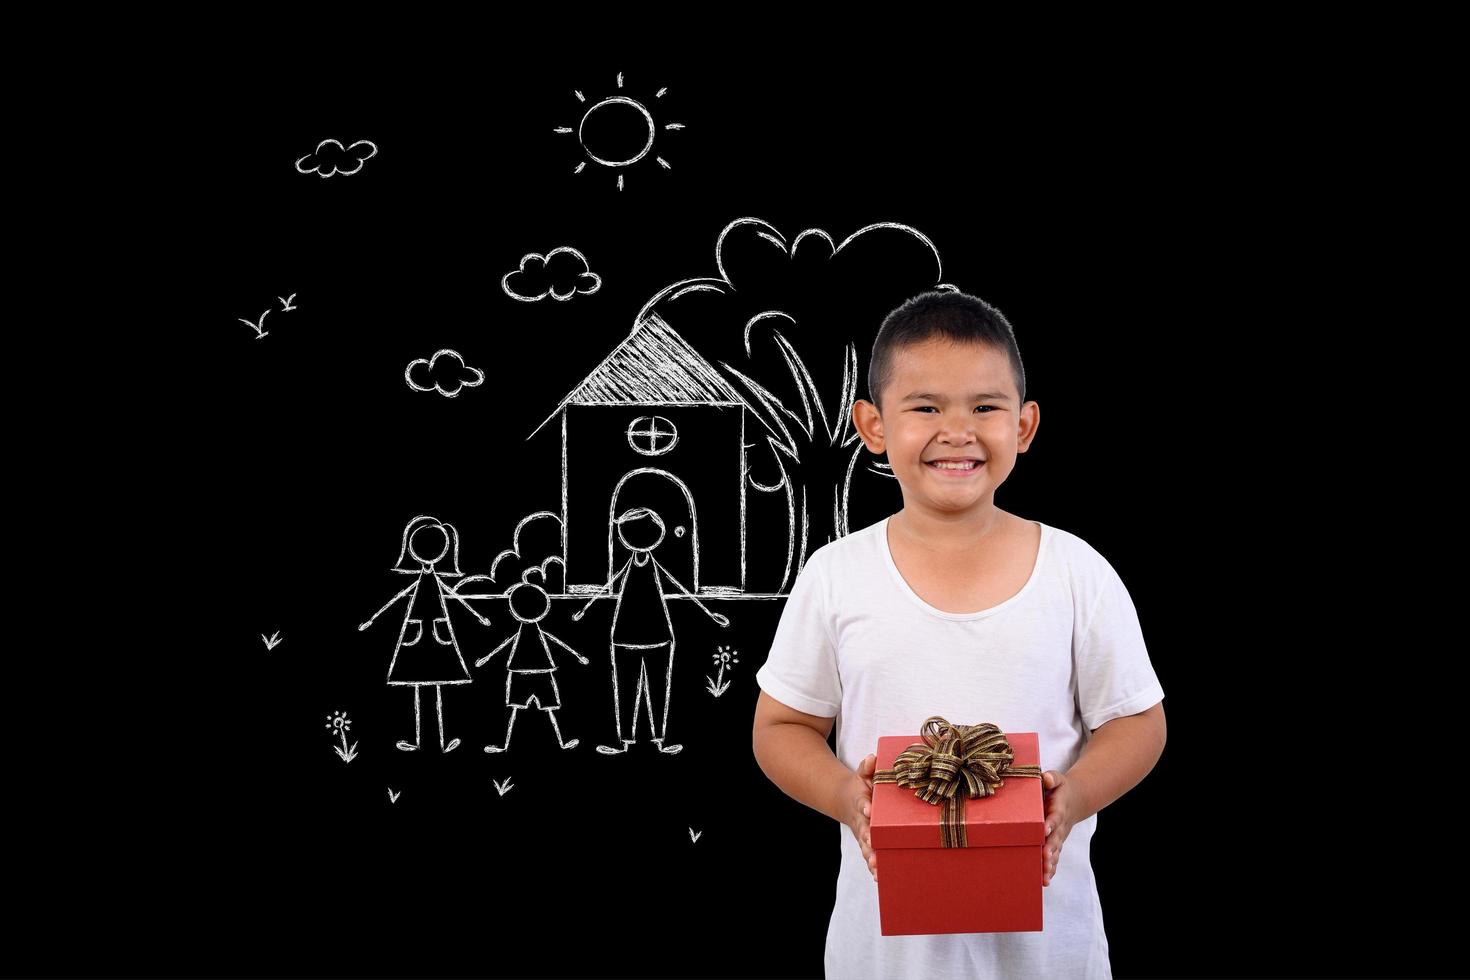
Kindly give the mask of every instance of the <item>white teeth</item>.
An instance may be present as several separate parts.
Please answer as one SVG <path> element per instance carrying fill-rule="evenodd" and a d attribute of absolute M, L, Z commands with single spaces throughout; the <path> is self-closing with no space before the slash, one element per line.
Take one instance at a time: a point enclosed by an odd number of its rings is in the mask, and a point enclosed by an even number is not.
<path fill-rule="evenodd" d="M 929 464 L 938 468 L 953 469 L 971 469 L 978 465 L 978 461 L 972 461 L 963 463 L 933 462 Z"/>

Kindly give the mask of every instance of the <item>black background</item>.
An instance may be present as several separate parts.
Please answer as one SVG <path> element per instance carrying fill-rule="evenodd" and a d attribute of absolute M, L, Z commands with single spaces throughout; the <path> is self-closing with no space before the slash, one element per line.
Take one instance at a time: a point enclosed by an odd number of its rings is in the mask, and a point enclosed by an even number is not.
<path fill-rule="evenodd" d="M 455 524 L 464 572 L 486 574 L 522 516 L 560 503 L 556 423 L 528 436 L 633 328 L 637 311 L 672 282 L 716 275 L 716 239 L 732 221 L 755 217 L 788 244 L 810 227 L 841 241 L 878 221 L 907 224 L 932 240 L 942 267 L 909 236 L 878 234 L 839 258 L 784 262 L 745 229 L 724 259 L 735 289 L 672 303 L 668 320 L 711 363 L 727 362 L 785 394 L 792 389 L 767 331 L 746 358 L 739 337 L 748 317 L 774 308 L 835 412 L 844 343 L 855 344 L 862 398 L 872 337 L 886 312 L 941 281 L 995 303 L 1013 323 L 1043 425 L 995 501 L 1005 510 L 1078 533 L 1109 559 L 1130 588 L 1167 701 L 1170 743 L 1154 772 L 1101 816 L 1092 854 L 1117 976 L 1375 975 L 1404 965 L 1377 937 L 1410 925 L 1401 907 L 1365 907 L 1377 869 L 1339 843 L 1298 849 L 1294 807 L 1252 800 L 1238 730 L 1288 737 L 1303 719 L 1286 692 L 1309 671 L 1293 658 L 1307 641 L 1284 604 L 1313 598 L 1289 562 L 1264 561 L 1250 540 L 1261 498 L 1287 490 L 1267 465 L 1241 469 L 1240 378 L 1268 387 L 1278 379 L 1226 339 L 1241 310 L 1275 303 L 1268 275 L 1249 276 L 1239 219 L 1276 144 L 1274 124 L 1244 120 L 1243 91 L 1194 63 L 1197 52 L 1079 44 L 1006 60 L 903 46 L 879 54 L 682 56 L 612 44 L 592 54 L 530 39 L 519 58 L 480 58 L 466 39 L 401 55 L 382 40 L 324 55 L 293 47 L 246 78 L 224 68 L 230 42 L 195 48 L 169 103 L 183 162 L 167 221 L 197 302 L 185 340 L 137 380 L 171 417 L 164 517 L 151 524 L 147 581 L 123 584 L 155 653 L 96 671 L 124 736 L 70 764 L 75 779 L 49 788 L 56 814 L 21 838 L 25 972 L 562 976 L 819 976 L 838 858 L 838 825 L 784 796 L 756 767 L 749 738 L 758 669 L 781 602 L 707 600 L 734 622 L 722 631 L 684 601 L 670 604 L 680 642 L 669 726 L 683 753 L 600 757 L 592 747 L 612 737 L 605 653 L 610 600 L 573 624 L 581 600 L 557 600 L 543 625 L 593 661 L 561 663 L 562 732 L 581 746 L 560 752 L 539 712 L 521 712 L 510 754 L 482 753 L 504 730 L 501 669 L 445 691 L 445 726 L 463 745 L 441 755 L 427 697 L 422 753 L 392 748 L 412 731 L 411 693 L 382 683 L 402 605 L 365 633 L 356 627 L 408 581 L 390 572 L 406 522 L 425 513 Z M 577 137 L 553 132 L 615 93 L 687 128 L 658 132 L 652 154 L 618 172 L 583 160 Z M 515 302 L 499 286 L 523 255 L 568 245 L 584 253 L 602 288 L 567 301 Z M 460 351 L 487 379 L 452 399 L 407 388 L 403 366 L 444 347 Z M 325 138 L 373 140 L 379 152 L 353 176 L 300 175 L 291 164 Z M 864 527 L 902 506 L 895 483 L 867 472 L 866 455 L 853 484 L 851 528 Z M 479 600 L 491 627 L 451 611 L 470 662 L 510 635 L 505 600 Z M 785 524 L 751 520 L 751 564 L 770 570 Z M 740 652 L 722 698 L 704 692 L 707 659 L 720 644 Z M 324 724 L 345 710 L 361 755 L 344 765 Z M 85 943 L 58 942 L 57 922 L 85 923 Z M 263 341 L 237 321 L 272 307 Z M 1337 704 L 1333 679 L 1313 675 L 1315 700 Z M 769 451 L 751 450 L 757 478 L 772 479 Z"/>

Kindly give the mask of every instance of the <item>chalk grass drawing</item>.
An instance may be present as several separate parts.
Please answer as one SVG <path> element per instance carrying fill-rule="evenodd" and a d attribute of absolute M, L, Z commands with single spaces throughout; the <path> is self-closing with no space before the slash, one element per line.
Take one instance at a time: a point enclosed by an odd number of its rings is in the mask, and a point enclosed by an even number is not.
<path fill-rule="evenodd" d="M 353 742 L 351 747 L 347 746 L 346 734 L 350 727 L 350 721 L 345 713 L 340 711 L 329 716 L 325 727 L 339 736 L 341 741 L 341 747 L 333 746 L 334 750 L 345 763 L 350 763 L 356 756 L 357 742 Z"/>
<path fill-rule="evenodd" d="M 345 149 L 341 142 L 335 139 L 322 140 L 313 151 L 296 160 L 295 167 L 302 174 L 317 173 L 319 177 L 327 178 L 339 173 L 345 176 L 358 173 L 366 161 L 377 154 L 377 146 L 369 140 L 359 140 Z M 348 162 L 355 164 L 352 170 L 344 169 L 339 165 Z"/>
<path fill-rule="evenodd" d="M 411 361 L 405 371 L 404 377 L 411 389 L 418 391 L 437 391 L 444 397 L 456 397 L 462 388 L 475 387 L 483 383 L 485 375 L 483 371 L 466 365 L 458 352 L 450 349 L 444 349 L 437 352 L 430 358 Z M 439 359 L 448 355 L 441 365 Z"/>
<path fill-rule="evenodd" d="M 689 828 L 689 833 L 692 843 L 696 843 L 703 832 L 701 831 L 697 833 L 692 829 L 694 828 Z"/>
<path fill-rule="evenodd" d="M 724 675 L 727 668 L 734 664 L 738 664 L 738 655 L 730 647 L 721 646 L 713 656 L 713 660 L 718 669 L 718 677 L 713 679 L 707 676 L 707 689 L 713 696 L 718 697 L 724 693 L 730 686 L 730 682 L 724 680 Z"/>
<path fill-rule="evenodd" d="M 388 672 L 387 684 L 413 687 L 415 740 L 411 743 L 401 739 L 396 746 L 405 752 L 421 748 L 421 687 L 428 686 L 435 688 L 440 749 L 445 754 L 460 745 L 458 737 L 445 744 L 442 686 L 467 684 L 473 680 L 461 654 L 446 601 L 453 598 L 487 627 L 491 623 L 443 580 L 460 577 L 457 533 L 452 525 L 429 516 L 418 516 L 406 525 L 394 573 L 413 575 L 415 580 L 391 599 L 367 621 L 359 625 L 359 631 L 365 630 L 400 599 L 409 599 Z M 439 562 L 446 562 L 447 568 L 441 570 Z M 425 619 L 431 623 L 426 631 Z"/>
<path fill-rule="evenodd" d="M 390 787 L 388 787 L 387 791 L 391 803 L 396 803 L 401 795 L 401 791 L 396 792 Z"/>
<path fill-rule="evenodd" d="M 243 318 L 237 318 L 241 322 L 249 326 L 256 331 L 256 339 L 262 339 L 268 334 L 263 329 L 264 319 L 271 309 L 268 309 L 261 314 L 258 322 L 253 322 Z"/>
<path fill-rule="evenodd" d="M 297 294 L 292 292 L 289 297 L 285 298 L 277 297 L 283 304 L 283 312 L 293 311 L 299 308 L 291 304 Z"/>
<path fill-rule="evenodd" d="M 563 740 L 556 718 L 556 712 L 561 706 L 554 675 L 557 669 L 550 645 L 552 641 L 570 653 L 584 666 L 590 661 L 539 625 L 550 609 L 550 602 L 545 590 L 533 583 L 524 581 L 511 589 L 508 596 L 511 614 L 520 624 L 515 632 L 488 654 L 476 661 L 475 666 L 480 668 L 509 644 L 512 648 L 506 659 L 506 705 L 511 711 L 503 744 L 484 746 L 485 753 L 498 753 L 508 750 L 518 710 L 529 709 L 532 701 L 545 713 L 561 748 L 572 749 L 579 743 L 579 739 Z"/>
<path fill-rule="evenodd" d="M 511 777 L 508 777 L 503 781 L 492 780 L 493 786 L 494 784 L 499 794 L 502 798 L 509 790 L 513 788 Z"/>
<path fill-rule="evenodd" d="M 578 294 L 589 295 L 598 291 L 602 282 L 601 277 L 589 270 L 586 258 L 578 249 L 563 245 L 546 254 L 529 253 L 521 258 L 517 269 L 507 273 L 502 279 L 502 290 L 511 298 L 525 302 L 535 302 L 550 296 L 557 301 L 565 301 Z M 561 254 L 574 256 L 581 269 L 568 275 L 566 262 L 559 263 L 554 276 L 552 266 L 554 258 Z M 563 291 L 557 290 L 557 280 L 567 280 L 567 288 Z M 526 265 L 533 260 L 537 263 L 529 271 Z M 534 294 L 532 288 L 540 288 Z"/>
<path fill-rule="evenodd" d="M 576 126 L 557 126 L 553 132 L 560 134 L 575 134 L 583 152 L 591 162 L 610 168 L 625 168 L 636 164 L 653 150 L 658 125 L 649 109 L 643 103 L 622 94 L 601 99 L 584 111 Z M 632 156 L 621 159 L 613 159 L 600 156 L 589 146 L 588 123 L 596 115 L 603 116 L 593 124 L 599 127 L 634 126 L 636 130 L 628 134 L 630 144 L 643 138 L 642 147 Z M 663 130 L 672 131 L 684 129 L 683 123 L 664 123 Z M 662 156 L 654 156 L 657 163 L 667 170 L 672 168 Z M 578 101 L 585 104 L 587 100 L 581 91 L 573 90 Z M 620 192 L 624 185 L 623 174 L 618 173 L 617 186 Z M 588 161 L 582 161 L 575 168 L 574 173 L 581 173 Z M 623 75 L 620 71 L 617 76 L 617 89 L 623 88 Z M 659 89 L 654 97 L 659 99 L 669 90 L 665 87 Z M 619 106 L 630 107 L 637 115 L 631 115 Z M 640 126 L 643 132 L 636 132 Z"/>
<path fill-rule="evenodd" d="M 264 634 L 260 634 L 262 640 L 265 646 L 268 651 L 273 650 L 282 640 L 278 630 L 272 637 L 266 638 Z"/>
<path fill-rule="evenodd" d="M 616 595 L 610 642 L 615 726 L 621 747 L 598 744 L 597 751 L 606 755 L 625 753 L 636 740 L 640 705 L 646 709 L 650 739 L 662 753 L 674 754 L 682 750 L 682 744 L 665 744 L 672 683 L 675 639 L 664 593 L 663 580 L 688 597 L 719 626 L 728 627 L 729 619 L 708 609 L 652 555 L 665 536 L 665 524 L 656 512 L 647 507 L 634 507 L 610 519 L 609 534 L 615 530 L 619 540 L 632 556 L 573 617 L 576 622 L 603 595 Z M 634 615 L 623 615 L 625 602 Z M 657 683 L 650 683 L 650 663 Z"/>

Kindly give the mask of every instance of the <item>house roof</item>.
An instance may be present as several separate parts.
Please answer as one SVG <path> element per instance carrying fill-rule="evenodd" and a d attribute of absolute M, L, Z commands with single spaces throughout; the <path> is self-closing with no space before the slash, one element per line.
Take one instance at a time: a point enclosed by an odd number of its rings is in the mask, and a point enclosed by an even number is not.
<path fill-rule="evenodd" d="M 633 330 L 557 407 L 530 435 L 533 436 L 569 404 L 588 405 L 690 405 L 694 404 L 743 405 L 748 404 L 713 366 L 656 314 L 649 313 Z"/>

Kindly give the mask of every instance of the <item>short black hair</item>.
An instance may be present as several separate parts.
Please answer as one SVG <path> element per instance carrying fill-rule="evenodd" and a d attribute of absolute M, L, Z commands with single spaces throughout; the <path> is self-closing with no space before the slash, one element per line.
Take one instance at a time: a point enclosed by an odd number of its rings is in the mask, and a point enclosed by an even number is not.
<path fill-rule="evenodd" d="M 874 344 L 868 372 L 869 397 L 881 412 L 880 394 L 892 379 L 895 354 L 904 347 L 923 342 L 940 335 L 955 342 L 977 343 L 1004 351 L 1009 359 L 1016 388 L 1023 404 L 1026 395 L 1024 370 L 1012 327 L 998 309 L 975 296 L 956 291 L 929 291 L 911 298 L 889 313 L 881 325 Z"/>

